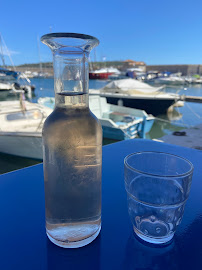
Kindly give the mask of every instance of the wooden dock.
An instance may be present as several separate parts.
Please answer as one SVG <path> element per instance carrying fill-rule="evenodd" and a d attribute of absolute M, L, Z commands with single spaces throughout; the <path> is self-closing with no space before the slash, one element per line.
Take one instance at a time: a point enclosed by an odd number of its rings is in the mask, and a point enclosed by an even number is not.
<path fill-rule="evenodd" d="M 202 103 L 202 96 L 189 96 L 184 95 L 180 96 L 180 99 L 183 101 L 189 102 Z"/>
<path fill-rule="evenodd" d="M 179 132 L 173 132 L 173 134 L 163 136 L 163 137 L 156 140 L 157 141 L 163 142 L 167 143 L 181 146 L 195 149 L 202 150 L 202 124 L 186 129 L 184 129 Z"/>

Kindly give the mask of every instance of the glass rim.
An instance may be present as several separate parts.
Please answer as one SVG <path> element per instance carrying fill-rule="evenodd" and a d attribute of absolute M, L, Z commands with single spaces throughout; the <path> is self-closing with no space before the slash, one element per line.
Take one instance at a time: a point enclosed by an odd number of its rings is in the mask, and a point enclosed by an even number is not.
<path fill-rule="evenodd" d="M 124 163 L 125 167 L 126 167 L 131 170 L 145 175 L 158 177 L 163 178 L 176 178 L 184 176 L 189 175 L 192 173 L 193 173 L 194 167 L 192 163 L 187 159 L 181 156 L 180 156 L 173 154 L 165 152 L 153 151 L 142 151 L 138 152 L 135 152 L 128 155 L 124 158 Z M 190 165 L 190 170 L 184 173 L 183 173 L 176 175 L 163 175 L 150 173 L 139 170 L 134 168 L 128 164 L 127 160 L 132 156 L 140 154 L 145 154 L 147 153 L 151 153 L 162 154 L 174 157 L 184 161 Z"/>
<path fill-rule="evenodd" d="M 56 38 L 74 38 L 86 40 L 91 40 L 97 42 L 98 45 L 100 43 L 98 39 L 95 37 L 90 35 L 77 33 L 63 32 L 58 32 L 56 33 L 50 33 L 46 34 L 41 37 L 41 42 L 42 42 L 49 39 Z"/>

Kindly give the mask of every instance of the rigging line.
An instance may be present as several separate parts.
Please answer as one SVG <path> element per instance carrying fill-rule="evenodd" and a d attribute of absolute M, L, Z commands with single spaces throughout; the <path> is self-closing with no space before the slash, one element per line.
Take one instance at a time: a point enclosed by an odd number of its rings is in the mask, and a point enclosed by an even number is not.
<path fill-rule="evenodd" d="M 1 33 L 0 34 L 0 54 L 2 61 L 4 67 L 6 67 L 4 56 L 3 51 L 3 47 Z"/>
<path fill-rule="evenodd" d="M 155 120 L 161 121 L 166 123 L 173 124 L 177 126 L 178 125 L 180 125 L 184 127 L 190 127 L 190 126 L 185 124 L 179 123 L 173 123 L 169 120 L 164 119 L 156 117 L 155 116 Z"/>
<path fill-rule="evenodd" d="M 186 101 L 185 103 L 186 105 L 189 109 L 197 118 L 201 119 L 202 117 L 193 111 L 193 110 L 187 103 Z"/>
<path fill-rule="evenodd" d="M 41 59 L 40 46 L 40 41 L 38 36 L 37 39 L 38 51 L 39 59 L 39 63 L 40 73 L 42 73 L 42 63 Z"/>
<path fill-rule="evenodd" d="M 7 47 L 5 42 L 2 36 L 1 37 L 2 43 L 3 43 L 6 50 L 8 56 L 13 67 L 14 71 L 16 71 L 16 69 L 11 57 L 10 51 L 8 49 L 8 47 Z"/>

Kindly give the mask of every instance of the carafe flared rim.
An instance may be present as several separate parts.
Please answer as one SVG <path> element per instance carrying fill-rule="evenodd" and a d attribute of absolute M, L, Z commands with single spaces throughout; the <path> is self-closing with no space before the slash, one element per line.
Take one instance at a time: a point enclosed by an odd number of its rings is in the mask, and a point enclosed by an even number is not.
<path fill-rule="evenodd" d="M 89 51 L 95 47 L 99 44 L 99 40 L 96 38 L 90 35 L 83 34 L 77 33 L 73 33 L 59 32 L 57 33 L 52 33 L 46 34 L 41 37 L 41 42 L 42 42 L 47 45 L 52 49 L 57 49 L 66 47 L 73 48 L 77 48 L 81 49 L 85 51 Z"/>

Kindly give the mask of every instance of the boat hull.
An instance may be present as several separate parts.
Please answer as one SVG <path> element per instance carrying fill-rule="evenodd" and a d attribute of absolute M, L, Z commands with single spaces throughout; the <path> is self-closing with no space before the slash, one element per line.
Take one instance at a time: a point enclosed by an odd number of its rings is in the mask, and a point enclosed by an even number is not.
<path fill-rule="evenodd" d="M 156 115 L 165 114 L 170 106 L 174 104 L 177 101 L 173 98 L 174 99 L 166 99 L 164 98 L 160 99 L 161 98 L 155 99 L 149 99 L 137 98 L 117 97 L 107 97 L 106 95 L 107 102 L 111 104 L 117 105 L 120 103 L 120 99 L 123 106 L 132 108 L 144 110 L 149 114 L 156 116 Z"/>
<path fill-rule="evenodd" d="M 146 137 L 146 133 L 148 133 L 151 129 L 153 125 L 154 121 L 154 118 L 152 117 L 148 117 L 144 120 L 146 121 L 140 121 L 137 123 L 124 129 L 121 129 L 109 127 L 102 125 L 103 133 L 103 137 L 106 139 L 118 140 L 122 140 L 133 139 L 137 137 L 144 138 Z"/>
<path fill-rule="evenodd" d="M 0 91 L 8 91 L 12 90 L 12 85 L 9 83 L 4 83 L 0 82 Z"/>
<path fill-rule="evenodd" d="M 106 139 L 110 139 L 119 141 L 123 140 L 132 139 L 136 137 L 138 137 L 138 125 L 131 126 L 129 130 L 124 130 L 124 131 L 120 129 L 116 128 L 109 127 L 105 126 L 102 126 L 103 132 L 103 137 Z"/>
<path fill-rule="evenodd" d="M 104 73 L 89 73 L 89 79 L 99 79 L 104 80 L 108 79 L 109 76 L 113 74 L 114 73 L 108 72 Z"/>
<path fill-rule="evenodd" d="M 34 159 L 41 160 L 43 159 L 42 148 L 42 138 L 40 135 L 36 134 L 27 134 L 29 135 L 22 133 L 9 133 L 1 132 L 0 135 L 0 152 L 3 153 L 21 157 L 30 158 Z"/>
<path fill-rule="evenodd" d="M 187 83 L 186 81 L 175 81 L 161 80 L 154 80 L 153 82 L 158 84 L 171 85 L 183 85 Z"/>

